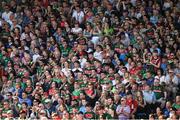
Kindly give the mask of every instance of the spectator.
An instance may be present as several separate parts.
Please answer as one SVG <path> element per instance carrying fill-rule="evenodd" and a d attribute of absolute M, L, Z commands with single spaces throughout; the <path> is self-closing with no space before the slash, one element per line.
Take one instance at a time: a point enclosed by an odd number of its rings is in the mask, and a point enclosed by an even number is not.
<path fill-rule="evenodd" d="M 126 106 L 126 100 L 127 99 L 123 98 L 121 100 L 121 105 L 118 106 L 116 110 L 116 114 L 118 115 L 118 119 L 120 120 L 121 119 L 125 120 L 130 118 L 130 111 L 131 113 L 130 108 L 127 104 Z"/>
<path fill-rule="evenodd" d="M 139 1 L 135 0 L 126 1 L 122 0 L 75 0 L 71 1 L 49 0 L 1 0 L 0 5 L 0 119 L 66 119 L 149 119 L 179 119 L 178 97 L 180 92 L 179 71 L 179 27 L 180 23 L 179 10 L 179 0 L 159 0 L 155 1 L 151 0 L 143 0 Z"/>

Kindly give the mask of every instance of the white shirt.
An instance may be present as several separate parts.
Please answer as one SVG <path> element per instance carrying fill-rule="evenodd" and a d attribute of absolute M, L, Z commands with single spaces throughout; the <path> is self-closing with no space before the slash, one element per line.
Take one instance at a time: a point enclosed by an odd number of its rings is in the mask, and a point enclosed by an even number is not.
<path fill-rule="evenodd" d="M 84 67 L 87 61 L 87 59 L 83 58 L 81 59 L 79 59 L 79 60 L 81 67 L 81 68 L 85 68 Z"/>
<path fill-rule="evenodd" d="M 37 58 L 41 57 L 40 56 L 39 54 L 34 54 L 33 57 L 33 62 L 36 62 Z"/>
<path fill-rule="evenodd" d="M 152 91 L 143 91 L 144 100 L 148 103 L 151 104 L 151 103 L 155 103 L 156 101 L 155 93 Z"/>
<path fill-rule="evenodd" d="M 64 67 L 61 71 L 63 72 L 66 77 L 68 77 L 70 74 L 71 69 L 65 68 Z"/>
<path fill-rule="evenodd" d="M 136 0 L 131 0 L 132 5 L 135 6 L 136 6 Z"/>
<path fill-rule="evenodd" d="M 93 57 L 100 61 L 102 62 L 103 58 L 102 53 L 102 51 L 98 52 L 94 52 L 93 56 L 95 56 Z"/>
<path fill-rule="evenodd" d="M 124 73 L 120 70 L 118 70 L 118 72 L 120 76 L 124 76 Z"/>
<path fill-rule="evenodd" d="M 24 31 L 21 35 L 20 40 L 23 40 L 28 38 L 26 37 L 30 38 L 29 37 L 32 38 L 33 35 L 30 31 L 29 36 L 27 36 L 27 35 Z"/>
<path fill-rule="evenodd" d="M 171 4 L 167 2 L 165 2 L 163 6 L 165 9 L 166 7 L 166 9 L 171 7 Z"/>
<path fill-rule="evenodd" d="M 72 16 L 74 18 L 80 23 L 82 23 L 84 19 L 84 13 L 85 12 L 81 11 L 79 13 L 75 10 L 74 9 Z"/>
<path fill-rule="evenodd" d="M 130 81 L 128 79 L 124 79 L 122 82 L 123 85 L 124 83 L 124 85 L 128 83 Z"/>
<path fill-rule="evenodd" d="M 167 80 L 166 82 L 165 77 L 164 75 L 160 77 L 160 84 L 164 83 L 163 82 L 167 84 Z"/>
<path fill-rule="evenodd" d="M 10 11 L 7 13 L 6 11 L 2 13 L 2 18 L 7 22 L 8 21 L 11 14 L 14 14 Z"/>
<path fill-rule="evenodd" d="M 124 66 L 128 69 L 127 70 L 128 72 L 130 68 L 130 64 L 128 63 Z"/>
<path fill-rule="evenodd" d="M 127 46 L 126 47 L 130 45 L 130 41 L 129 36 L 126 32 L 125 34 L 125 39 L 122 40 L 123 45 Z"/>
<path fill-rule="evenodd" d="M 74 72 L 77 70 L 82 71 L 80 72 L 84 71 L 80 68 L 75 68 L 71 70 Z"/>
<path fill-rule="evenodd" d="M 13 23 L 10 19 L 6 21 L 8 22 L 7 23 L 11 26 L 13 25 Z"/>
<path fill-rule="evenodd" d="M 178 81 L 180 81 L 178 77 L 175 75 L 174 76 L 172 80 L 173 84 L 178 85 L 180 82 Z M 169 84 L 170 84 L 170 77 L 168 73 L 165 78 L 166 83 Z"/>
<path fill-rule="evenodd" d="M 72 28 L 71 32 L 77 34 L 82 32 L 82 28 Z"/>
<path fill-rule="evenodd" d="M 130 115 L 131 109 L 130 111 L 130 106 L 126 105 L 124 108 L 122 105 L 118 105 L 116 111 L 117 112 L 118 112 L 122 111 L 122 108 L 124 112 L 129 113 Z M 129 118 L 129 116 L 127 116 L 122 113 L 119 115 L 118 116 L 119 120 L 128 120 Z"/>
<path fill-rule="evenodd" d="M 2 21 L 0 19 L 0 28 L 2 25 Z"/>

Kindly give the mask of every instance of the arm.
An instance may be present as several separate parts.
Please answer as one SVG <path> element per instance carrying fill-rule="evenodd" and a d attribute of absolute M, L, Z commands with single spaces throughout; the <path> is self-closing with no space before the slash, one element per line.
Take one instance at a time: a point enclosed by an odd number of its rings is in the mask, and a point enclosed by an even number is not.
<path fill-rule="evenodd" d="M 116 114 L 119 115 L 121 114 L 120 107 L 120 106 L 119 104 L 116 110 Z"/>
<path fill-rule="evenodd" d="M 123 6 L 123 10 L 126 10 L 126 7 L 124 1 L 122 2 Z"/>
<path fill-rule="evenodd" d="M 122 114 L 123 114 L 128 117 L 129 117 L 130 113 L 130 107 L 128 106 L 127 105 L 125 110 L 123 110 Z"/>
<path fill-rule="evenodd" d="M 119 12 L 120 8 L 120 4 L 121 0 L 118 0 L 117 5 L 116 3 L 116 8 Z"/>
<path fill-rule="evenodd" d="M 146 55 L 144 52 L 143 57 L 143 62 L 146 63 L 147 61 L 145 57 Z"/>
<path fill-rule="evenodd" d="M 153 91 L 153 102 L 152 100 L 153 104 L 156 102 L 156 97 Z"/>
<path fill-rule="evenodd" d="M 95 98 L 96 94 L 96 89 L 94 93 L 95 94 L 88 96 L 91 97 L 93 100 Z"/>
<path fill-rule="evenodd" d="M 158 64 L 157 65 L 152 63 L 151 61 L 150 64 L 157 68 L 160 68 L 160 64 L 161 64 L 160 60 L 158 60 Z"/>
<path fill-rule="evenodd" d="M 138 102 L 137 101 L 133 101 L 136 102 L 134 104 L 134 108 L 132 112 L 131 113 L 131 117 L 134 118 L 134 114 L 135 114 L 137 110 Z"/>

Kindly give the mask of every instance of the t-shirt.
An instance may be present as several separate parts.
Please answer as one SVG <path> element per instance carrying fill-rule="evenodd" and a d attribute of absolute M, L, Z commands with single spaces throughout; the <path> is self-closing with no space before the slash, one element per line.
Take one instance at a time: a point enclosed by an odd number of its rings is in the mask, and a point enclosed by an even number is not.
<path fill-rule="evenodd" d="M 98 114 L 97 119 L 104 119 L 109 120 L 107 119 L 112 119 L 112 116 L 110 114 L 106 113 L 102 114 L 104 115 L 99 115 Z"/>
<path fill-rule="evenodd" d="M 65 48 L 62 46 L 60 46 L 60 48 L 62 56 L 67 57 L 69 53 L 71 50 L 71 48 L 69 47 Z"/>
<path fill-rule="evenodd" d="M 8 21 L 10 16 L 12 13 L 11 11 L 7 12 L 3 12 L 2 14 L 2 18 L 7 22 Z"/>
<path fill-rule="evenodd" d="M 130 112 L 130 108 L 127 104 L 127 106 L 124 106 L 118 105 L 116 111 L 117 112 L 121 111 L 121 110 L 125 111 L 125 112 L 130 114 L 131 110 Z M 119 120 L 125 120 L 129 119 L 129 116 L 123 115 L 125 114 L 122 114 L 118 115 Z"/>
<path fill-rule="evenodd" d="M 132 100 L 127 100 L 127 105 L 129 105 L 131 110 L 131 112 L 136 108 L 138 107 L 138 102 L 134 100 L 130 101 Z"/>
<path fill-rule="evenodd" d="M 95 113 L 93 112 L 87 112 L 84 114 L 84 118 L 87 119 L 96 119 L 97 117 Z"/>
<path fill-rule="evenodd" d="M 152 88 L 155 94 L 156 98 L 157 99 L 161 99 L 159 98 L 163 97 L 163 90 L 162 86 L 158 85 L 160 86 L 153 86 Z"/>

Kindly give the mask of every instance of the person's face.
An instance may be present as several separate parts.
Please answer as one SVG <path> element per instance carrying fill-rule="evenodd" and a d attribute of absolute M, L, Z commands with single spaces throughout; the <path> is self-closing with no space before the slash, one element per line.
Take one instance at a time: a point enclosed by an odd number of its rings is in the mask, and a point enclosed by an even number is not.
<path fill-rule="evenodd" d="M 166 103 L 166 108 L 170 108 L 171 107 L 171 103 L 169 102 Z"/>
<path fill-rule="evenodd" d="M 29 80 L 26 81 L 27 86 L 30 86 L 31 85 L 31 81 Z"/>
<path fill-rule="evenodd" d="M 88 80 L 88 77 L 85 75 L 83 75 L 83 80 L 86 81 Z"/>
<path fill-rule="evenodd" d="M 179 103 L 180 101 L 180 96 L 176 96 L 176 103 Z"/>
<path fill-rule="evenodd" d="M 76 28 L 80 27 L 79 26 L 76 22 L 75 27 Z"/>
<path fill-rule="evenodd" d="M 68 62 L 65 62 L 64 64 L 65 68 L 68 68 L 69 66 Z"/>
<path fill-rule="evenodd" d="M 20 84 L 17 83 L 16 85 L 16 89 L 19 89 L 20 88 Z"/>
<path fill-rule="evenodd" d="M 82 100 L 82 104 L 84 107 L 87 103 L 86 100 Z"/>
<path fill-rule="evenodd" d="M 52 119 L 54 120 L 58 119 L 58 115 L 52 115 Z"/>
<path fill-rule="evenodd" d="M 22 98 L 25 99 L 27 98 L 27 94 L 26 93 L 22 93 Z"/>
<path fill-rule="evenodd" d="M 41 112 L 40 115 L 40 117 L 42 117 L 46 115 L 45 113 Z"/>
<path fill-rule="evenodd" d="M 97 76 L 97 72 L 94 70 L 92 70 L 92 76 Z"/>
<path fill-rule="evenodd" d="M 155 79 L 154 81 L 154 85 L 157 86 L 161 85 L 159 83 L 159 79 Z"/>
<path fill-rule="evenodd" d="M 150 86 L 147 85 L 145 88 L 146 91 L 149 91 L 150 90 Z"/>
<path fill-rule="evenodd" d="M 27 109 L 27 108 L 26 104 L 22 104 L 22 108 L 23 110 Z"/>
<path fill-rule="evenodd" d="M 162 112 L 161 111 L 159 107 L 156 109 L 156 113 L 158 114 Z"/>
<path fill-rule="evenodd" d="M 138 62 L 137 66 L 140 67 L 142 67 L 142 63 L 140 62 Z"/>
<path fill-rule="evenodd" d="M 51 102 L 49 102 L 45 103 L 46 108 L 47 107 L 50 107 L 51 106 Z"/>
<path fill-rule="evenodd" d="M 102 109 L 101 109 L 97 112 L 101 115 L 102 115 L 104 110 Z"/>
<path fill-rule="evenodd" d="M 113 99 L 108 99 L 108 104 L 111 105 L 113 101 L 111 100 Z"/>
<path fill-rule="evenodd" d="M 27 27 L 25 27 L 25 33 L 29 33 L 29 28 Z"/>
<path fill-rule="evenodd" d="M 101 79 L 104 79 L 106 76 L 104 73 L 101 73 Z"/>
<path fill-rule="evenodd" d="M 3 103 L 4 109 L 8 109 L 9 107 L 9 103 L 7 102 L 5 102 Z"/>
<path fill-rule="evenodd" d="M 93 85 L 88 85 L 88 89 L 93 89 Z"/>
<path fill-rule="evenodd" d="M 54 81 L 51 86 L 53 87 L 51 88 L 55 88 L 56 86 Z"/>
<path fill-rule="evenodd" d="M 91 107 L 90 106 L 86 106 L 86 112 L 90 112 L 91 111 Z"/>
<path fill-rule="evenodd" d="M 7 116 L 7 118 L 9 118 L 13 117 L 13 114 L 12 113 L 8 113 Z"/>
<path fill-rule="evenodd" d="M 174 72 L 170 71 L 169 70 L 169 75 L 172 76 L 174 75 Z"/>
<path fill-rule="evenodd" d="M 79 88 L 79 84 L 77 83 L 74 84 L 74 89 L 78 89 Z"/>
<path fill-rule="evenodd" d="M 69 118 L 69 114 L 66 110 L 65 112 L 64 110 L 63 115 L 65 118 Z"/>
<path fill-rule="evenodd" d="M 151 73 L 148 72 L 147 74 L 147 78 L 150 78 L 151 77 Z"/>
<path fill-rule="evenodd" d="M 126 104 L 126 100 L 125 99 L 121 99 L 121 104 L 124 105 Z"/>
<path fill-rule="evenodd" d="M 33 102 L 33 106 L 38 106 L 38 104 L 37 100 L 34 100 Z"/>
<path fill-rule="evenodd" d="M 131 66 L 132 68 L 135 67 L 135 63 L 133 62 L 131 62 Z"/>
<path fill-rule="evenodd" d="M 110 68 L 109 71 L 110 74 L 113 74 L 114 73 L 113 69 Z"/>
<path fill-rule="evenodd" d="M 128 100 L 132 100 L 132 95 L 128 95 L 127 98 Z"/>
<path fill-rule="evenodd" d="M 154 52 L 156 53 L 153 53 L 153 56 L 156 57 L 158 56 L 158 53 Z"/>
<path fill-rule="evenodd" d="M 12 95 L 8 93 L 7 94 L 6 96 L 8 97 L 9 101 L 10 100 L 12 99 Z"/>
<path fill-rule="evenodd" d="M 5 6 L 5 11 L 8 12 L 9 11 L 9 7 L 7 6 Z"/>
<path fill-rule="evenodd" d="M 55 50 L 54 55 L 56 59 L 59 58 L 60 58 L 60 52 L 58 51 L 56 51 Z"/>
<path fill-rule="evenodd" d="M 158 70 L 157 73 L 159 75 L 161 75 L 161 70 Z"/>
<path fill-rule="evenodd" d="M 78 74 L 78 78 L 81 79 L 83 74 L 80 72 Z"/>
<path fill-rule="evenodd" d="M 75 68 L 78 68 L 79 66 L 78 62 L 77 64 L 76 62 L 74 65 Z"/>

